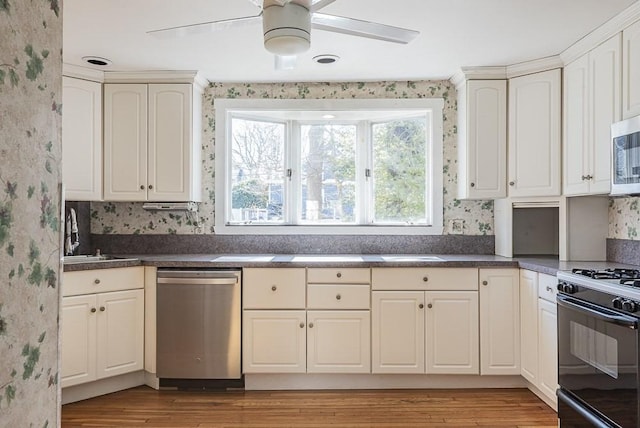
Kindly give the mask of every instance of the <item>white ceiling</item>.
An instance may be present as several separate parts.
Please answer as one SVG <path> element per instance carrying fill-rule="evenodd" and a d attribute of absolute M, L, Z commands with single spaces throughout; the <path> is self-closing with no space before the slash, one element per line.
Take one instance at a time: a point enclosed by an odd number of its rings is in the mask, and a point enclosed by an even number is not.
<path fill-rule="evenodd" d="M 317 30 L 312 31 L 310 50 L 299 57 L 295 70 L 275 70 L 273 56 L 264 50 L 260 25 L 165 40 L 145 34 L 149 30 L 259 14 L 259 9 L 248 0 L 65 0 L 63 7 L 64 49 L 64 63 L 87 66 L 81 59 L 84 55 L 104 57 L 114 61 L 108 70 L 118 71 L 147 70 L 197 70 L 212 82 L 348 81 L 447 79 L 464 66 L 503 66 L 558 54 L 637 0 L 338 0 L 323 9 L 322 13 L 344 16 L 418 30 L 420 34 L 408 46 Z M 320 66 L 311 59 L 318 54 L 334 54 L 341 58 L 338 63 Z"/>

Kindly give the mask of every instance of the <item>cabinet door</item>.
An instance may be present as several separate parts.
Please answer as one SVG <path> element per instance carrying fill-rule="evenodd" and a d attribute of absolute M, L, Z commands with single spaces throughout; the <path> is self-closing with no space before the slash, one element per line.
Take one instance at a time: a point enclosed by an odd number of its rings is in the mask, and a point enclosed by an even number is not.
<path fill-rule="evenodd" d="M 96 201 L 102 199 L 102 87 L 100 83 L 66 77 L 63 77 L 62 154 L 62 168 L 63 182 L 65 186 L 65 199 L 77 201 Z"/>
<path fill-rule="evenodd" d="M 442 374 L 479 374 L 479 343 L 478 320 L 478 293 L 473 291 L 427 291 L 426 296 L 427 307 L 426 312 L 426 372 Z"/>
<path fill-rule="evenodd" d="M 622 74 L 623 78 L 622 83 L 622 102 L 623 100 L 622 114 L 623 120 L 640 114 L 640 20 L 626 28 L 623 32 L 623 50 L 622 55 L 623 65 Z"/>
<path fill-rule="evenodd" d="M 589 182 L 586 177 L 589 166 L 589 97 L 588 93 L 589 83 L 588 75 L 589 67 L 589 59 L 587 54 L 565 66 L 563 80 L 564 108 L 564 116 L 563 173 L 564 194 L 569 195 L 587 194 L 589 190 Z"/>
<path fill-rule="evenodd" d="M 150 84 L 148 88 L 149 105 L 148 152 L 148 201 L 181 201 L 192 200 L 192 188 L 191 184 L 192 168 L 191 160 L 192 136 L 193 129 L 191 108 L 192 104 L 192 84 Z"/>
<path fill-rule="evenodd" d="M 521 360 L 521 373 L 523 377 L 535 385 L 538 380 L 538 273 L 524 269 L 520 271 L 520 316 L 521 324 L 520 328 Z"/>
<path fill-rule="evenodd" d="M 519 269 L 480 269 L 480 338 L 481 360 L 481 374 L 520 374 L 520 325 L 519 302 Z"/>
<path fill-rule="evenodd" d="M 312 373 L 370 373 L 371 369 L 370 358 L 370 311 L 307 311 L 308 324 L 307 335 L 307 372 Z"/>
<path fill-rule="evenodd" d="M 61 305 L 61 387 L 65 387 L 96 380 L 96 320 L 97 316 L 96 309 L 96 295 L 84 295 L 83 296 L 63 297 Z"/>
<path fill-rule="evenodd" d="M 539 305 L 538 318 L 539 344 L 538 346 L 539 356 L 539 380 L 538 387 L 544 394 L 554 402 L 556 402 L 556 391 L 558 387 L 558 380 L 557 363 L 558 359 L 557 350 L 557 309 L 556 304 L 539 298 L 538 305 Z"/>
<path fill-rule="evenodd" d="M 304 310 L 287 310 L 283 311 L 267 310 L 244 310 L 243 315 L 243 373 L 304 373 L 306 369 L 306 316 Z"/>
<path fill-rule="evenodd" d="M 458 92 L 460 96 L 459 103 L 458 143 L 459 183 L 458 199 L 490 199 L 506 197 L 506 165 L 507 95 L 506 80 L 471 80 Z"/>
<path fill-rule="evenodd" d="M 144 293 L 142 289 L 98 294 L 97 301 L 98 305 L 97 338 L 97 374 L 98 378 L 113 376 L 143 369 L 144 361 Z"/>
<path fill-rule="evenodd" d="M 377 291 L 373 293 L 372 314 L 372 373 L 425 373 L 425 312 L 424 307 L 425 293 L 418 291 Z"/>
<path fill-rule="evenodd" d="M 589 52 L 590 98 L 589 166 L 588 174 L 589 194 L 610 194 L 611 182 L 611 124 L 621 120 L 621 36 L 618 34 Z"/>
<path fill-rule="evenodd" d="M 561 93 L 561 69 L 547 71 L 514 78 L 509 81 L 509 187 L 509 196 L 553 196 L 560 195 L 560 187 Z"/>
<path fill-rule="evenodd" d="M 115 201 L 145 201 L 147 197 L 147 84 L 104 84 L 104 199 Z"/>

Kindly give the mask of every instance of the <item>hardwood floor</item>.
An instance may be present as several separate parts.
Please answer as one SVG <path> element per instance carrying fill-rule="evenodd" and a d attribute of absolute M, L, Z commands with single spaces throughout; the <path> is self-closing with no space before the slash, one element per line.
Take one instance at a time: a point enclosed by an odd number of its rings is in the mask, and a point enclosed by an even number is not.
<path fill-rule="evenodd" d="M 557 427 L 556 413 L 526 389 L 451 390 L 276 391 L 193 392 L 177 391 L 156 391 L 147 387 L 138 387 L 133 389 L 62 406 L 62 428 L 81 427 L 249 427 L 253 428 L 316 427 L 458 427 Z"/>

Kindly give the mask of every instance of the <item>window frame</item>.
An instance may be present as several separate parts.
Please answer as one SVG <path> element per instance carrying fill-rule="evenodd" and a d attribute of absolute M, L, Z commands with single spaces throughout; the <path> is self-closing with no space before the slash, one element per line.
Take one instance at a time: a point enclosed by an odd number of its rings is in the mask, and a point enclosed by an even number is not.
<path fill-rule="evenodd" d="M 443 233 L 443 183 L 443 114 L 444 100 L 440 98 L 424 98 L 420 99 L 220 99 L 214 99 L 215 119 L 215 223 L 214 230 L 215 234 L 276 235 L 314 234 L 319 235 L 439 235 Z M 249 112 L 262 111 L 387 111 L 398 110 L 419 112 L 424 111 L 431 111 L 430 138 L 430 151 L 427 155 L 431 160 L 431 175 L 428 180 L 427 193 L 431 194 L 431 225 L 339 224 L 319 224 L 315 225 L 303 224 L 227 224 L 231 207 L 231 193 L 229 188 L 232 160 L 230 146 L 230 118 L 233 113 L 244 112 L 245 118 Z M 292 158 L 284 161 L 290 165 L 296 165 L 299 147 L 294 150 L 286 150 Z M 298 190 L 292 181 L 285 180 L 284 194 L 288 195 Z M 362 191 L 363 177 L 356 176 L 357 188 Z M 371 153 L 365 153 L 367 166 L 372 164 Z M 289 123 L 285 132 L 290 137 L 294 131 Z M 372 119 L 365 128 L 369 128 L 372 123 L 380 121 Z M 289 207 L 290 213 L 300 207 Z M 371 199 L 372 195 L 366 194 L 365 198 Z M 296 197 L 293 205 L 299 204 Z M 360 133 L 362 139 L 366 137 Z"/>

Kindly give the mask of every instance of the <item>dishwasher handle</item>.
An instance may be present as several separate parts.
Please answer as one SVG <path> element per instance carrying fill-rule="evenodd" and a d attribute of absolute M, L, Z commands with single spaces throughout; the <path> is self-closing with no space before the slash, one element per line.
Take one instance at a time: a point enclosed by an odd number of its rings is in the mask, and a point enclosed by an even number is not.
<path fill-rule="evenodd" d="M 160 284 L 193 285 L 235 285 L 239 282 L 237 277 L 204 278 L 167 278 L 157 277 L 157 283 Z"/>

